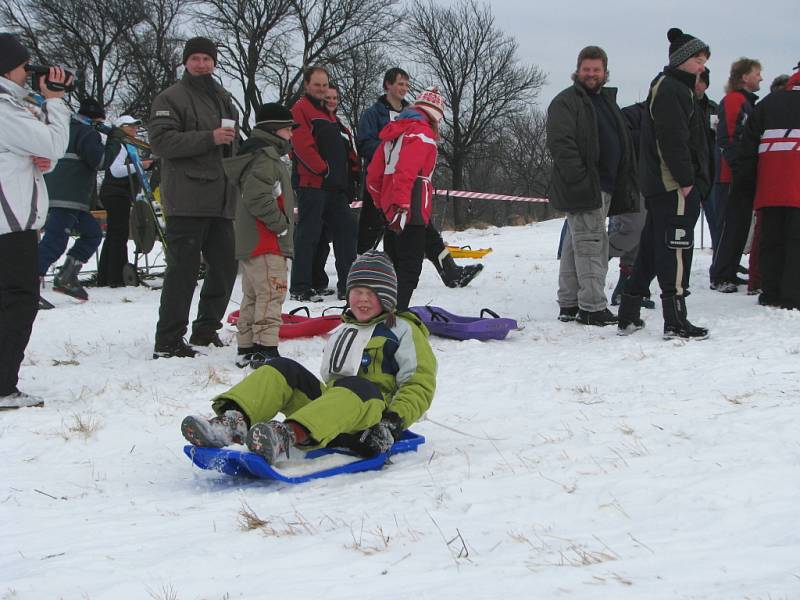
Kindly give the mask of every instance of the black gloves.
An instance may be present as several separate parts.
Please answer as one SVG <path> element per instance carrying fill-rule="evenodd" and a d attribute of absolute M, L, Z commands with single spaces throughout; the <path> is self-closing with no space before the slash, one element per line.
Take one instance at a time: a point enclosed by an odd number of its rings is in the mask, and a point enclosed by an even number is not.
<path fill-rule="evenodd" d="M 400 416 L 389 410 L 385 410 L 379 423 L 360 433 L 352 434 L 339 434 L 329 445 L 347 448 L 364 457 L 372 457 L 390 450 L 395 441 L 401 438 L 405 427 Z"/>

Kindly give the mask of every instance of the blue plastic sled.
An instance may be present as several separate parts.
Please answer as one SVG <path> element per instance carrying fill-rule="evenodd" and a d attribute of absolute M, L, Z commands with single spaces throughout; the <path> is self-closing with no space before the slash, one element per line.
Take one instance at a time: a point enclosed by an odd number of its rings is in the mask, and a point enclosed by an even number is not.
<path fill-rule="evenodd" d="M 225 449 L 196 447 L 192 445 L 184 445 L 184 452 L 195 465 L 203 469 L 212 470 L 231 475 L 276 480 L 293 484 L 303 483 L 313 479 L 330 477 L 341 474 L 381 469 L 387 461 L 390 454 L 395 454 L 418 450 L 419 446 L 425 442 L 425 437 L 406 430 L 401 439 L 394 443 L 389 453 L 382 453 L 372 458 L 360 459 L 346 464 L 340 465 L 299 476 L 288 476 L 276 470 L 261 456 L 254 453 Z M 305 456 L 305 460 L 312 460 L 326 455 L 337 454 L 353 456 L 356 455 L 343 449 L 323 448 L 308 452 Z"/>

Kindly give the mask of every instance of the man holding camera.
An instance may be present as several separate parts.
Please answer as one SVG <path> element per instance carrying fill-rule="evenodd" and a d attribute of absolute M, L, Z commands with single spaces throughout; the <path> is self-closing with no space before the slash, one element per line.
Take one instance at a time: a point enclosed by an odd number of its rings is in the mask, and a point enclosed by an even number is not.
<path fill-rule="evenodd" d="M 3 126 L 0 130 L 0 410 L 43 405 L 42 399 L 20 392 L 17 388 L 19 370 L 38 309 L 39 288 L 37 231 L 43 224 L 48 210 L 48 195 L 43 176 L 65 152 L 69 137 L 70 111 L 63 99 L 63 86 L 70 82 L 62 69 L 53 67 L 47 76 L 41 76 L 39 81 L 44 102 L 41 108 L 26 102 L 30 92 L 24 87 L 27 77 L 26 68 L 30 54 L 14 35 L 0 32 L 0 116 Z M 60 88 L 56 90 L 47 87 L 46 80 Z"/>
<path fill-rule="evenodd" d="M 222 347 L 218 334 L 237 274 L 237 265 L 234 252 L 235 187 L 224 173 L 222 159 L 235 155 L 238 147 L 236 124 L 238 115 L 230 95 L 213 77 L 217 59 L 217 46 L 208 38 L 196 37 L 187 41 L 183 53 L 184 73 L 182 79 L 158 95 L 153 102 L 148 128 L 152 149 L 162 160 L 162 208 L 166 217 L 166 253 L 167 267 L 162 291 L 153 358 L 194 357 L 197 352 L 183 341 L 187 329 L 190 307 L 202 258 L 207 268 L 200 295 L 197 317 L 193 323 L 190 345 Z"/>

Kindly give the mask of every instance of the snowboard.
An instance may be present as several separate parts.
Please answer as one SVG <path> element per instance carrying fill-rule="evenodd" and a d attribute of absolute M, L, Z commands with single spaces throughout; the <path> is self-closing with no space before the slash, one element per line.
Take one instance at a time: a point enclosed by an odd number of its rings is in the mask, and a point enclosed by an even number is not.
<path fill-rule="evenodd" d="M 390 455 L 419 450 L 419 446 L 425 442 L 425 437 L 406 430 L 400 440 L 394 443 L 390 451 L 371 458 L 361 458 L 348 450 L 336 448 L 322 448 L 308 452 L 300 459 L 271 465 L 261 456 L 254 453 L 223 448 L 205 448 L 188 445 L 184 446 L 184 452 L 194 465 L 203 469 L 217 471 L 228 475 L 264 479 L 269 479 L 291 484 L 299 484 L 315 479 L 331 477 L 347 473 L 354 473 L 373 470 L 380 470 L 387 462 Z"/>

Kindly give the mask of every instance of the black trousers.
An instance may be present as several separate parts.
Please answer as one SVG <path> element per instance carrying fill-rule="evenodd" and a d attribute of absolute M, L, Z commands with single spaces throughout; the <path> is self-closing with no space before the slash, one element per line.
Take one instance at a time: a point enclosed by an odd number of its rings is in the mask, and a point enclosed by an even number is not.
<path fill-rule="evenodd" d="M 381 210 L 376 208 L 370 195 L 365 190 L 358 226 L 358 240 L 357 251 L 359 255 L 374 247 L 387 223 Z M 426 227 L 425 252 L 425 257 L 432 262 L 438 264 L 438 258 L 445 249 L 445 245 L 440 233 L 430 221 Z"/>
<path fill-rule="evenodd" d="M 735 185 L 729 187 L 727 200 L 719 231 L 719 241 L 714 250 L 714 255 L 710 273 L 710 280 L 715 283 L 734 282 L 737 276 L 737 268 L 740 264 L 742 253 L 746 244 L 752 220 L 753 200 L 751 195 L 742 193 Z"/>
<path fill-rule="evenodd" d="M 17 392 L 18 375 L 19 370 L 38 310 L 39 285 L 38 266 L 38 237 L 35 230 L 0 234 L 0 397 Z"/>
<path fill-rule="evenodd" d="M 398 311 L 407 309 L 412 295 L 418 284 L 424 258 L 427 229 L 425 225 L 407 225 L 400 234 L 387 230 L 384 236 L 384 249 L 392 261 L 396 271 L 398 280 L 398 298 L 397 307 Z"/>
<path fill-rule="evenodd" d="M 97 283 L 101 286 L 123 286 L 123 268 L 128 262 L 127 244 L 129 235 L 131 199 L 129 194 L 109 194 L 101 196 L 101 201 L 107 213 L 107 228 L 98 263 L 98 276 Z"/>
<path fill-rule="evenodd" d="M 192 333 L 202 336 L 209 335 L 221 328 L 225 311 L 228 305 L 237 274 L 237 264 L 235 254 L 233 222 L 228 219 L 212 217 L 180 217 L 172 216 L 167 218 L 166 229 L 166 258 L 167 266 L 161 295 L 156 337 L 156 346 L 170 346 L 178 342 L 187 332 L 190 308 L 202 259 L 206 266 L 206 274 L 201 288 L 197 316 L 192 325 Z"/>
<path fill-rule="evenodd" d="M 324 225 L 322 231 L 315 253 L 312 265 L 312 288 L 316 290 L 326 289 L 329 283 L 329 278 L 325 270 L 326 263 L 330 253 L 330 247 L 331 239 L 327 229 Z"/>
<path fill-rule="evenodd" d="M 767 207 L 760 210 L 761 235 L 760 240 L 760 264 L 762 289 L 765 297 L 800 308 L 800 208 L 790 207 Z"/>
<path fill-rule="evenodd" d="M 627 294 L 639 296 L 649 296 L 649 286 L 653 278 L 657 276 L 661 291 L 661 298 L 689 295 L 689 280 L 693 255 L 694 228 L 700 213 L 700 196 L 695 188 L 685 199 L 678 190 L 644 198 L 648 213 L 641 236 L 639 250 L 632 275 L 624 288 Z"/>
<path fill-rule="evenodd" d="M 324 225 L 333 241 L 337 275 L 337 287 L 341 295 L 345 293 L 347 276 L 356 254 L 356 223 L 346 198 L 341 193 L 312 188 L 300 188 L 297 195 L 298 209 L 298 220 L 294 234 L 294 255 L 291 274 L 291 293 L 304 293 L 313 290 L 313 265 Z"/>

